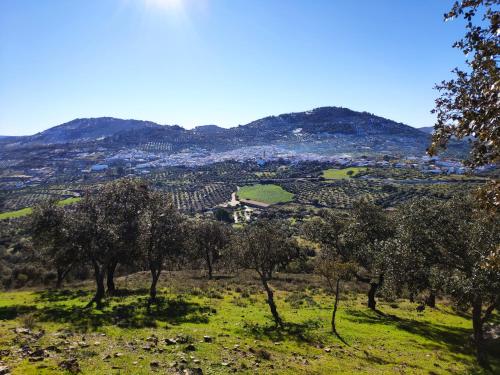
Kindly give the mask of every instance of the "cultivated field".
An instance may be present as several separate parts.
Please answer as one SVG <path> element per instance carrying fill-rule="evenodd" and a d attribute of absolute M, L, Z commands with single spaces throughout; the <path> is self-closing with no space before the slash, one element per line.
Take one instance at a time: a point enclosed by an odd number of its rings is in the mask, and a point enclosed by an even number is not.
<path fill-rule="evenodd" d="M 294 195 L 281 187 L 277 185 L 271 184 L 257 184 L 250 186 L 243 186 L 238 190 L 237 194 L 240 199 L 245 199 L 252 200 L 269 204 L 283 203 L 288 202 L 292 200 Z"/>

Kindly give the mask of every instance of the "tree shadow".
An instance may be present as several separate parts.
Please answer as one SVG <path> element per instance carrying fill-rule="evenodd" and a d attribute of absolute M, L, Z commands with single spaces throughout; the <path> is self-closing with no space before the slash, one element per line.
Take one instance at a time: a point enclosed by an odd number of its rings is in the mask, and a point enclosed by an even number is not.
<path fill-rule="evenodd" d="M 85 308 L 78 306 L 67 306 L 63 305 L 49 306 L 39 309 L 36 314 L 38 319 L 43 322 L 52 322 L 69 324 L 75 329 L 79 331 L 88 331 L 95 330 L 101 326 L 114 325 L 124 328 L 135 328 L 156 327 L 159 321 L 171 324 L 194 323 L 208 323 L 210 314 L 215 311 L 211 308 L 203 306 L 197 303 L 187 301 L 181 298 L 171 299 L 161 299 L 151 309 L 147 310 L 147 298 L 140 298 L 130 302 L 114 304 L 108 303 L 104 305 L 102 309 L 95 309 Z"/>
<path fill-rule="evenodd" d="M 47 290 L 34 293 L 37 297 L 36 302 L 58 302 L 65 301 L 82 298 L 90 296 L 93 292 L 86 290 L 70 290 L 65 289 L 61 290 Z"/>
<path fill-rule="evenodd" d="M 459 353 L 469 355 L 474 355 L 474 349 L 471 337 L 472 330 L 466 328 L 456 327 L 404 318 L 389 314 L 380 314 L 367 311 L 353 310 L 348 310 L 348 314 L 343 318 L 355 322 L 369 324 L 380 324 L 391 325 L 401 330 L 429 339 L 433 343 L 419 343 L 418 345 L 434 350 L 444 346 L 448 348 L 451 353 Z M 492 343 L 488 343 L 489 354 L 491 359 L 496 358 L 500 358 L 500 350 L 499 339 Z M 456 356 L 457 360 L 463 360 L 463 357 Z M 470 364 L 475 364 L 472 360 Z"/>
<path fill-rule="evenodd" d="M 9 306 L 4 306 L 0 307 L 0 320 L 13 320 L 19 317 L 20 316 L 30 313 L 37 310 L 36 306 L 32 305 L 11 305 Z"/>
<path fill-rule="evenodd" d="M 253 336 L 257 339 L 262 340 L 267 339 L 275 342 L 282 341 L 286 339 L 298 342 L 313 344 L 318 343 L 318 336 L 313 333 L 313 330 L 318 328 L 321 324 L 320 321 L 311 319 L 301 323 L 295 323 L 285 322 L 283 327 L 280 327 L 273 324 L 272 325 L 266 324 L 262 325 L 257 323 L 244 323 L 243 328 L 246 332 Z"/>

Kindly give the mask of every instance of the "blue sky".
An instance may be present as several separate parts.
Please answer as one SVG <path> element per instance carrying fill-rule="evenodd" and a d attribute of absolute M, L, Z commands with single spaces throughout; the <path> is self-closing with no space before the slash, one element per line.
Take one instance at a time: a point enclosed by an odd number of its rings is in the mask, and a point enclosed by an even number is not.
<path fill-rule="evenodd" d="M 321 106 L 341 106 L 373 113 L 418 127 L 432 125 L 433 117 L 430 113 L 437 93 L 433 89 L 434 83 L 449 77 L 452 67 L 462 64 L 463 56 L 451 47 L 452 42 L 463 34 L 463 25 L 458 21 L 443 23 L 443 14 L 453 4 L 451 0 L 93 0 L 1 0 L 0 5 L 0 135 L 31 134 L 76 118 L 106 116 L 149 120 L 164 124 L 178 124 L 188 128 L 203 124 L 216 124 L 227 127 L 246 123 L 267 115 L 306 110 Z"/>

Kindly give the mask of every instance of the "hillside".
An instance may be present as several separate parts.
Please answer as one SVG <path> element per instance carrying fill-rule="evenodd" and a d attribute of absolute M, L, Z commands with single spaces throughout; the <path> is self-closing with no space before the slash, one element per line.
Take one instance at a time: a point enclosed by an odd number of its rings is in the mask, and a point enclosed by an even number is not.
<path fill-rule="evenodd" d="M 354 153 L 406 153 L 420 154 L 424 152 L 429 140 L 429 136 L 418 130 L 409 126 L 365 112 L 357 112 L 346 108 L 332 107 L 324 107 L 309 111 L 266 117 L 247 124 L 227 129 L 212 125 L 199 126 L 191 130 L 187 130 L 179 126 L 160 125 L 152 122 L 135 120 L 124 120 L 107 117 L 99 118 L 79 119 L 54 127 L 32 136 L 3 139 L 2 144 L 11 149 L 36 145 L 65 144 L 84 144 L 88 146 L 118 147 L 130 147 L 150 142 L 159 142 L 168 143 L 172 152 L 186 148 L 203 148 L 209 150 L 228 150 L 246 146 L 267 145 L 276 145 L 299 152 L 312 152 L 329 154 L 349 152 Z"/>

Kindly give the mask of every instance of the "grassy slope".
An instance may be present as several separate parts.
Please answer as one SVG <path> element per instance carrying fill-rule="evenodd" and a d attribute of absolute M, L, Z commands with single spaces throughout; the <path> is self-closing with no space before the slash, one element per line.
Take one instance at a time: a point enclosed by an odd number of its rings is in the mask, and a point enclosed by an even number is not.
<path fill-rule="evenodd" d="M 27 207 L 29 208 L 24 208 L 19 210 L 0 213 L 0 220 L 1 220 L 20 217 L 28 215 L 30 215 L 32 211 L 32 207 Z M 77 202 L 82 198 L 76 197 L 70 197 L 72 198 L 67 198 L 58 202 L 58 205 L 63 206 L 70 204 L 72 204 Z"/>
<path fill-rule="evenodd" d="M 84 374 L 150 374 L 150 361 L 159 361 L 160 373 L 174 373 L 171 364 L 185 358 L 187 367 L 201 367 L 204 374 L 230 374 L 235 369 L 244 374 L 382 374 L 399 373 L 418 374 L 481 373 L 475 366 L 469 340 L 471 329 L 470 319 L 454 314 L 448 307 L 441 305 L 435 310 L 427 310 L 422 314 L 415 312 L 415 305 L 404 301 L 397 303 L 379 303 L 384 316 L 370 311 L 364 305 L 364 296 L 351 294 L 341 302 L 338 318 L 338 328 L 348 346 L 330 334 L 329 327 L 332 300 L 310 284 L 293 276 L 272 282 L 277 292 L 278 308 L 289 325 L 284 333 L 273 329 L 264 296 L 253 279 L 226 279 L 210 282 L 200 278 L 183 275 L 163 284 L 161 295 L 165 304 L 148 314 L 144 306 L 146 299 L 147 273 L 119 281 L 120 288 L 129 287 L 126 297 L 110 299 L 103 311 L 82 309 L 91 296 L 86 288 L 64 292 L 37 292 L 23 291 L 1 294 L 0 306 L 0 349 L 9 349 L 13 353 L 3 358 L 15 374 L 50 374 L 61 373 L 56 364 L 64 358 L 77 357 Z M 42 328 L 47 332 L 40 340 L 28 345 L 55 346 L 62 350 L 41 362 L 31 362 L 27 359 L 20 359 L 16 351 L 23 343 L 23 335 L 16 334 L 10 329 L 22 326 L 22 314 L 30 311 L 36 317 L 38 326 L 34 331 Z M 185 336 L 194 343 L 196 351 L 185 352 L 186 344 L 167 346 L 163 339 Z M 271 360 L 259 357 L 258 350 L 264 350 L 271 355 Z M 159 344 L 148 349 L 153 335 L 158 336 Z M 204 335 L 213 336 L 214 343 L 201 342 Z"/>
<path fill-rule="evenodd" d="M 367 170 L 365 169 L 367 168 L 359 167 L 349 167 L 351 168 L 339 169 L 328 169 L 324 171 L 322 176 L 326 179 L 338 179 L 349 178 L 351 177 L 347 174 L 350 170 L 351 171 L 353 172 L 353 176 L 357 174 L 358 172 Z"/>
<path fill-rule="evenodd" d="M 248 199 L 270 204 L 289 202 L 293 199 L 293 194 L 283 189 L 279 186 L 271 184 L 259 184 L 255 185 L 249 186 L 244 186 L 239 189 L 237 194 L 240 199 Z"/>

